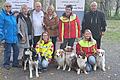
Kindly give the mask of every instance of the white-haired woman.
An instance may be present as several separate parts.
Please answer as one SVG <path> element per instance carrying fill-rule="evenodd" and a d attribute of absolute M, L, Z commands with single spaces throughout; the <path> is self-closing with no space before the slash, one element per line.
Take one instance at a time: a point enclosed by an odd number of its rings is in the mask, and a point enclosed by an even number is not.
<path fill-rule="evenodd" d="M 24 49 L 25 51 L 25 49 L 30 47 L 32 43 L 32 33 L 33 33 L 32 29 L 33 31 L 32 26 L 31 20 L 28 13 L 28 6 L 25 4 L 24 3 L 21 7 L 21 11 L 18 16 L 18 22 L 19 34 L 19 38 L 20 48 Z"/>
<path fill-rule="evenodd" d="M 54 59 L 54 54 L 56 46 L 56 44 L 58 33 L 58 19 L 59 21 L 57 14 L 55 12 L 54 7 L 55 6 L 51 5 L 50 6 L 49 5 L 46 13 L 44 17 L 44 22 L 46 26 L 45 27 L 49 34 L 51 39 L 52 39 L 52 41 L 54 45 L 54 49 L 53 56 L 52 56 Z"/>
<path fill-rule="evenodd" d="M 82 39 L 77 43 L 76 48 L 76 54 L 79 55 L 86 55 L 87 59 L 87 64 L 86 69 L 88 72 L 92 70 L 92 66 L 96 63 L 95 57 L 93 56 L 97 51 L 97 45 L 95 40 L 93 39 L 91 31 L 88 29 L 87 28 L 84 32 L 83 37 L 83 39 Z"/>

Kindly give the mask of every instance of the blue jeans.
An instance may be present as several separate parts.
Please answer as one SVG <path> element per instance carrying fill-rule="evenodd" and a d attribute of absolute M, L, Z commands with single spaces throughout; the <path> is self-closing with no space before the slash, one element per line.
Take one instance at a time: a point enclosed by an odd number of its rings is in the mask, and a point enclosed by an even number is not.
<path fill-rule="evenodd" d="M 92 69 L 93 65 L 95 65 L 96 61 L 96 60 L 94 56 L 89 56 L 86 64 L 86 71 L 88 72 L 92 71 L 93 67 Z"/>
<path fill-rule="evenodd" d="M 5 43 L 4 57 L 4 61 L 3 65 L 5 66 L 7 66 L 5 65 L 10 66 L 10 62 L 11 52 L 11 47 L 13 50 L 13 63 L 11 64 L 15 66 L 19 64 L 18 60 L 19 52 L 18 44 L 16 43 Z"/>
<path fill-rule="evenodd" d="M 39 69 L 46 69 L 48 66 L 49 62 L 47 60 L 43 59 L 41 58 L 43 57 L 39 57 L 38 61 L 39 59 Z"/>

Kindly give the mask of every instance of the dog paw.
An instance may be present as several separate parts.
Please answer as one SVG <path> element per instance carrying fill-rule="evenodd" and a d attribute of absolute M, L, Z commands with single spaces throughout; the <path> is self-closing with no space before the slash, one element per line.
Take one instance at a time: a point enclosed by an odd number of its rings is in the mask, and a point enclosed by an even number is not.
<path fill-rule="evenodd" d="M 80 73 L 80 69 L 78 69 L 77 72 L 78 76 Z"/>
<path fill-rule="evenodd" d="M 93 70 L 96 71 L 96 66 L 94 66 Z"/>
<path fill-rule="evenodd" d="M 71 68 L 69 68 L 68 71 L 71 71 Z"/>
<path fill-rule="evenodd" d="M 80 73 L 81 72 L 77 72 L 78 76 Z"/>
<path fill-rule="evenodd" d="M 30 78 L 33 78 L 33 76 L 30 76 Z"/>
<path fill-rule="evenodd" d="M 39 77 L 39 75 L 36 75 L 36 77 Z"/>
<path fill-rule="evenodd" d="M 22 69 L 25 71 L 26 69 L 27 68 Z"/>
<path fill-rule="evenodd" d="M 85 74 L 88 74 L 88 72 L 84 71 Z"/>
<path fill-rule="evenodd" d="M 58 65 L 57 70 L 60 69 L 60 65 L 59 67 Z"/>
<path fill-rule="evenodd" d="M 105 73 L 106 69 L 105 68 L 102 69 Z"/>

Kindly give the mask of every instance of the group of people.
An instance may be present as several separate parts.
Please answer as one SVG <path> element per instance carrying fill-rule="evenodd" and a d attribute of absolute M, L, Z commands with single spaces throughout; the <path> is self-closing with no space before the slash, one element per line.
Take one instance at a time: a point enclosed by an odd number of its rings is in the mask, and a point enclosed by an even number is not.
<path fill-rule="evenodd" d="M 59 19 L 56 13 L 53 5 L 48 6 L 47 11 L 43 12 L 41 3 L 39 2 L 35 2 L 35 6 L 33 10 L 29 10 L 27 5 L 23 4 L 19 13 L 17 12 L 11 12 L 12 6 L 9 2 L 5 2 L 4 7 L 1 11 L 0 14 L 0 41 L 5 41 L 4 60 L 3 66 L 7 69 L 10 69 L 10 67 L 11 47 L 13 50 L 13 58 L 12 67 L 19 67 L 18 57 L 20 52 L 21 53 L 25 51 L 24 50 L 30 47 L 34 47 L 36 49 L 37 53 L 41 55 L 41 57 L 39 60 L 40 69 L 45 68 L 46 69 L 48 65 L 54 58 L 54 54 L 56 49 L 56 45 L 57 39 L 62 42 L 60 46 L 60 49 L 65 49 L 66 45 L 71 46 L 72 50 L 73 50 L 74 43 L 76 38 L 80 38 L 82 35 L 82 39 L 77 43 L 76 48 L 76 54 L 81 56 L 84 52 L 88 58 L 87 66 L 88 71 L 90 71 L 91 67 L 95 62 L 95 58 L 93 54 L 95 54 L 100 47 L 101 42 L 101 38 L 104 33 L 106 29 L 106 24 L 105 17 L 103 12 L 97 10 L 97 3 L 93 2 L 90 4 L 91 10 L 85 14 L 82 23 L 82 28 L 80 22 L 80 21 L 77 15 L 73 13 L 72 9 L 73 9 L 72 5 L 67 5 L 66 4 L 65 11 L 61 17 Z M 42 58 L 42 63 L 41 61 Z"/>

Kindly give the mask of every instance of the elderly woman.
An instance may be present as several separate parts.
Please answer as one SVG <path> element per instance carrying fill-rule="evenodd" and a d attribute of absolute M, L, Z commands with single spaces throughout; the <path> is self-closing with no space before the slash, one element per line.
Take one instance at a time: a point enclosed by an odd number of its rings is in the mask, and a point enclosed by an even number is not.
<path fill-rule="evenodd" d="M 44 19 L 45 27 L 49 34 L 51 39 L 52 39 L 52 41 L 54 45 L 54 50 L 55 52 L 57 38 L 58 34 L 58 17 L 56 13 L 55 12 L 54 7 L 55 6 L 51 5 L 50 6 L 49 5 L 46 13 L 44 17 Z M 54 59 L 54 52 L 52 56 Z"/>
<path fill-rule="evenodd" d="M 12 7 L 11 3 L 7 2 L 5 2 L 4 7 L 1 11 L 0 14 L 0 41 L 5 40 L 5 44 L 4 49 L 5 47 L 4 54 L 4 61 L 3 65 L 5 69 L 10 69 L 11 66 L 10 65 L 11 49 L 13 49 L 13 60 L 12 67 L 19 67 L 18 57 L 19 53 L 18 43 L 18 39 L 17 37 L 18 31 L 17 27 L 16 18 L 11 11 Z"/>
<path fill-rule="evenodd" d="M 18 16 L 18 24 L 19 34 L 19 38 L 20 48 L 24 49 L 25 51 L 25 49 L 30 47 L 32 42 L 32 31 L 33 33 L 32 29 L 33 31 L 32 26 L 31 20 L 28 13 L 28 6 L 25 4 L 24 3 L 21 7 L 21 11 Z"/>

